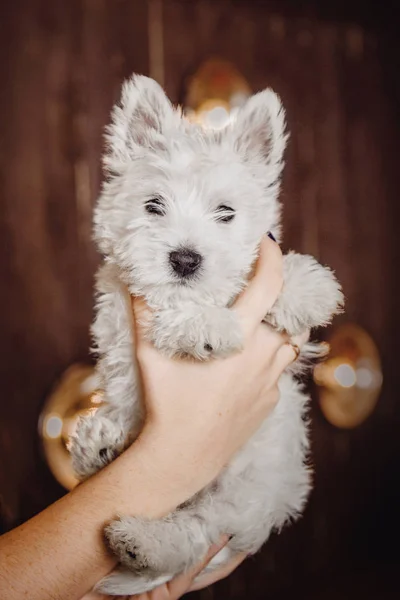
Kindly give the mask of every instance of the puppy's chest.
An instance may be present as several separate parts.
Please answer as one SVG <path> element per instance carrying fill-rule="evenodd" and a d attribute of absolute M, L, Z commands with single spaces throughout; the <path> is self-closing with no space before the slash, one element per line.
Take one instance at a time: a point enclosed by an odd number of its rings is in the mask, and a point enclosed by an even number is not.
<path fill-rule="evenodd" d="M 230 479 L 239 477 L 243 479 L 253 479 L 255 472 L 261 469 L 264 471 L 269 466 L 274 465 L 279 457 L 279 453 L 271 449 L 271 442 L 275 437 L 274 432 L 276 428 L 275 419 L 272 414 L 271 417 L 263 422 L 258 430 L 241 450 L 236 455 L 229 464 L 226 470 L 226 476 Z"/>

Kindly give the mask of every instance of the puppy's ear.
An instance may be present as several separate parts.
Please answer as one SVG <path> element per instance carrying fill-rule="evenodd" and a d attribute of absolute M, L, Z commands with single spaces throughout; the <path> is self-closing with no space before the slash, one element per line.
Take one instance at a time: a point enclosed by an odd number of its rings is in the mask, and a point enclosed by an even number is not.
<path fill-rule="evenodd" d="M 113 108 L 111 124 L 106 128 L 106 137 L 108 148 L 104 161 L 106 166 L 111 170 L 119 170 L 118 168 L 136 156 L 140 156 L 144 150 L 164 150 L 165 144 L 164 131 L 180 116 L 173 107 L 160 85 L 150 78 L 139 75 L 134 75 L 123 83 L 120 103 Z"/>
<path fill-rule="evenodd" d="M 246 158 L 250 160 L 257 156 L 270 166 L 278 170 L 279 175 L 283 165 L 283 155 L 288 136 L 286 132 L 285 113 L 278 95 L 269 88 L 252 96 L 239 111 L 235 121 L 232 126 L 236 149 Z"/>

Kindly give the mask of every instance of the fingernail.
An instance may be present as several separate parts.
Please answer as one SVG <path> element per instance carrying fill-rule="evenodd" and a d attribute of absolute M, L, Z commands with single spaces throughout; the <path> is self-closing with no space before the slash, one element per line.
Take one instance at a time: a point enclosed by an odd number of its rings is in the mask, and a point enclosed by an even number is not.
<path fill-rule="evenodd" d="M 267 234 L 269 238 L 275 242 L 276 242 L 276 240 L 274 236 L 271 232 L 268 232 Z"/>

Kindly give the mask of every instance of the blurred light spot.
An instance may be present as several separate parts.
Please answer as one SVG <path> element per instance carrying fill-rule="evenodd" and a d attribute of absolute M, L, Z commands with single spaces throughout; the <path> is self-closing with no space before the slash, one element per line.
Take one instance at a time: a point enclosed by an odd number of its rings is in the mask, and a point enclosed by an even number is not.
<path fill-rule="evenodd" d="M 367 389 L 372 387 L 374 382 L 374 376 L 370 369 L 364 367 L 356 369 L 357 386 L 362 389 Z"/>
<path fill-rule="evenodd" d="M 357 380 L 355 370 L 348 364 L 343 363 L 335 368 L 334 375 L 335 379 L 342 387 L 349 388 L 355 385 Z"/>
<path fill-rule="evenodd" d="M 208 111 L 203 114 L 203 121 L 206 126 L 216 129 L 219 129 L 224 127 L 228 124 L 230 120 L 230 116 L 229 112 L 222 106 L 215 106 L 212 110 Z"/>
<path fill-rule="evenodd" d="M 55 439 L 60 437 L 62 431 L 63 423 L 62 419 L 57 415 L 50 415 L 45 419 L 44 429 L 44 433 L 48 438 Z"/>

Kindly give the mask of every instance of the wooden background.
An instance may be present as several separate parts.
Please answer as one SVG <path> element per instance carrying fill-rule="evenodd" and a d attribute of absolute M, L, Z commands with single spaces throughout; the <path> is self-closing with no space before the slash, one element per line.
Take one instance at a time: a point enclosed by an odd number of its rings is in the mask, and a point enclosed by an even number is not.
<path fill-rule="evenodd" d="M 98 259 L 90 239 L 92 207 L 99 189 L 102 130 L 123 78 L 133 71 L 160 75 L 172 100 L 181 100 L 184 78 L 205 58 L 214 55 L 232 60 L 256 90 L 270 85 L 281 94 L 288 113 L 291 136 L 283 187 L 285 247 L 312 253 L 335 269 L 347 295 L 347 313 L 343 318 L 365 326 L 379 346 L 384 366 L 384 389 L 373 416 L 353 431 L 337 431 L 325 421 L 315 400 L 312 406 L 315 489 L 303 520 L 270 542 L 260 556 L 246 562 L 231 578 L 198 595 L 205 599 L 283 598 L 290 594 L 315 599 L 398 598 L 400 473 L 400 409 L 397 388 L 400 289 L 397 281 L 400 255 L 398 239 L 400 172 L 398 160 L 400 77 L 399 47 L 389 1 L 381 8 L 367 2 L 288 2 L 201 0 L 15 0 L 1 3 L 0 12 L 0 324 L 0 494 L 3 525 L 11 528 L 63 494 L 45 467 L 37 434 L 37 421 L 43 401 L 57 378 L 74 361 L 88 359 L 88 328 L 92 313 L 92 278 Z"/>

